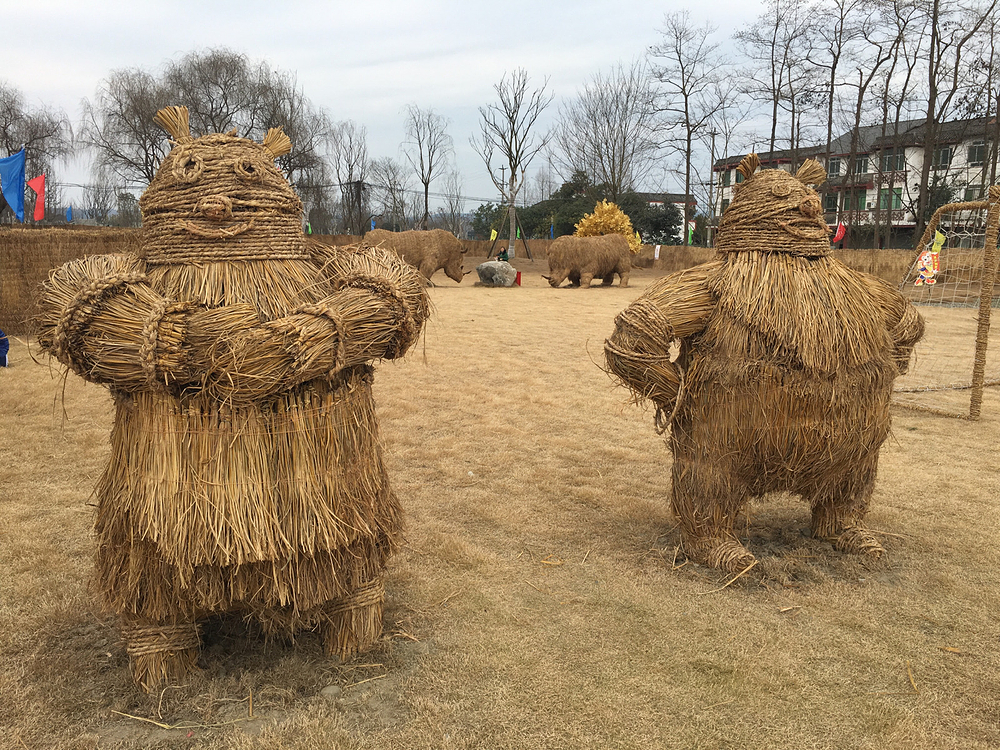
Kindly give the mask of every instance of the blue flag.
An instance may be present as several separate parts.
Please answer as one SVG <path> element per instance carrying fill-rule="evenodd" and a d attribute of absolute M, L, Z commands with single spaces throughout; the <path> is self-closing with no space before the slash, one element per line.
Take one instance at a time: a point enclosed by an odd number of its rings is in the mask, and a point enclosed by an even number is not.
<path fill-rule="evenodd" d="M 23 223 L 24 219 L 25 164 L 25 152 L 23 147 L 19 152 L 4 159 L 0 159 L 0 188 L 6 201 L 17 217 L 19 222 Z"/>
<path fill-rule="evenodd" d="M 373 216 L 370 222 L 370 230 L 374 230 L 376 226 L 376 220 Z"/>
<path fill-rule="evenodd" d="M 553 239 L 554 237 L 554 224 L 550 224 L 550 239 Z"/>
<path fill-rule="evenodd" d="M 72 207 L 71 205 L 67 207 L 66 212 L 66 221 L 70 224 L 73 220 Z"/>

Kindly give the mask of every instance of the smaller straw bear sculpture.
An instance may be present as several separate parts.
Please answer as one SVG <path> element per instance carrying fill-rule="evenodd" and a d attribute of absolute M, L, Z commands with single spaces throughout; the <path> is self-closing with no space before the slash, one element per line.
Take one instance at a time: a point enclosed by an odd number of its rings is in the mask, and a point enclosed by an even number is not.
<path fill-rule="evenodd" d="M 386 560 L 399 543 L 401 511 L 386 474 L 372 394 L 372 361 L 400 357 L 415 343 L 430 308 L 421 276 L 391 253 L 368 247 L 330 248 L 307 244 L 301 228 L 302 204 L 274 162 L 292 149 L 288 137 L 276 127 L 260 143 L 228 133 L 191 137 L 185 107 L 168 107 L 156 115 L 175 144 L 142 197 L 143 237 L 138 254 L 91 256 L 67 264 L 50 275 L 41 305 L 39 344 L 84 379 L 109 386 L 115 405 L 110 461 L 96 489 L 96 584 L 108 608 L 119 617 L 135 681 L 146 690 L 181 679 L 195 666 L 200 648 L 199 620 L 229 611 L 259 622 L 266 633 L 289 633 L 318 627 L 328 652 L 345 657 L 370 647 L 381 633 Z"/>
<path fill-rule="evenodd" d="M 890 429 L 890 399 L 894 378 L 906 372 L 913 346 L 923 334 L 923 318 L 892 286 L 870 275 L 854 271 L 832 257 L 818 194 L 808 185 L 821 183 L 826 175 L 821 165 L 810 159 L 793 175 L 781 170 L 758 171 L 759 157 L 750 153 L 737 168 L 745 179 L 721 221 L 715 260 L 659 279 L 616 319 L 616 332 L 604 343 L 608 368 L 638 398 L 654 402 L 658 430 L 668 431 L 672 456 L 672 508 L 679 520 L 684 549 L 689 559 L 734 573 L 745 571 L 756 559 L 736 536 L 736 521 L 749 501 L 780 490 L 795 493 L 811 504 L 813 535 L 831 541 L 838 550 L 877 558 L 885 552 L 873 533 L 862 527 L 875 483 L 879 450 Z"/>

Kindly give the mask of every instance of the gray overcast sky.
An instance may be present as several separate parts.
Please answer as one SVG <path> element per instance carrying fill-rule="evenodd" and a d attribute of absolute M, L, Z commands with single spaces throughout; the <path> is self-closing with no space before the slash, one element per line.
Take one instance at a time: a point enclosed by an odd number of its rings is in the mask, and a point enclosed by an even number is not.
<path fill-rule="evenodd" d="M 535 87 L 549 77 L 548 88 L 556 97 L 544 123 L 553 121 L 560 99 L 572 97 L 593 74 L 644 55 L 648 47 L 657 42 L 664 14 L 688 9 L 695 24 L 709 22 L 719 28 L 718 40 L 726 45 L 732 32 L 752 20 L 764 9 L 761 0 L 703 0 L 695 4 L 672 0 L 604 0 L 479 2 L 475 0 L 396 0 L 229 2 L 177 0 L 39 2 L 7 3 L 3 13 L 5 34 L 0 50 L 0 78 L 20 89 L 31 105 L 43 103 L 63 109 L 73 123 L 79 119 L 81 99 L 92 98 L 100 80 L 114 68 L 141 67 L 155 72 L 169 59 L 197 49 L 224 46 L 268 62 L 272 67 L 294 73 L 307 96 L 336 120 L 352 119 L 368 128 L 370 156 L 398 156 L 404 128 L 403 107 L 411 102 L 447 117 L 466 196 L 496 200 L 497 193 L 468 138 L 478 130 L 478 108 L 495 100 L 494 86 L 505 72 L 524 67 Z M 87 181 L 89 161 L 83 156 L 65 166 L 56 177 L 63 182 Z M 467 211 L 480 202 L 469 199 Z"/>

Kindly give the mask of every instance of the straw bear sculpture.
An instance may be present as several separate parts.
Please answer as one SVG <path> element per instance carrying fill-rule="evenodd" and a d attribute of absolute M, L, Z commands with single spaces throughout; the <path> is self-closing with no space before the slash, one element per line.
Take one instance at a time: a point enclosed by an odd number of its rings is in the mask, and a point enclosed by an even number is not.
<path fill-rule="evenodd" d="M 679 520 L 684 550 L 690 559 L 734 573 L 747 569 L 756 559 L 737 538 L 736 521 L 749 500 L 777 491 L 796 493 L 811 504 L 813 535 L 830 541 L 841 551 L 879 557 L 884 551 L 873 533 L 862 526 L 873 490 L 880 446 L 889 434 L 893 379 L 906 371 L 913 346 L 923 334 L 923 318 L 892 286 L 870 275 L 854 271 L 832 257 L 818 194 L 808 185 L 821 183 L 826 175 L 820 163 L 809 160 L 793 175 L 781 170 L 758 171 L 759 157 L 750 153 L 737 168 L 744 178 L 720 223 L 716 260 L 661 278 L 616 319 L 616 331 L 605 343 L 606 365 L 640 399 L 650 399 L 657 408 L 657 429 L 668 431 L 672 455 L 672 508 Z"/>
<path fill-rule="evenodd" d="M 120 619 L 135 681 L 145 689 L 180 679 L 195 666 L 200 647 L 198 620 L 215 613 L 234 612 L 259 621 L 268 634 L 318 628 L 328 651 L 344 656 L 369 648 L 381 633 L 384 565 L 400 539 L 400 508 L 386 476 L 372 394 L 372 360 L 401 357 L 416 340 L 430 308 L 419 274 L 390 253 L 369 247 L 327 248 L 307 244 L 301 229 L 302 204 L 274 162 L 292 148 L 281 128 L 271 129 L 261 143 L 228 133 L 191 137 L 186 107 L 168 107 L 156 117 L 174 143 L 140 201 L 145 230 L 139 254 L 92 256 L 66 264 L 51 275 L 43 297 L 39 339 L 43 347 L 83 378 L 109 386 L 116 406 L 109 465 L 98 484 L 96 581 L 107 605 Z"/>

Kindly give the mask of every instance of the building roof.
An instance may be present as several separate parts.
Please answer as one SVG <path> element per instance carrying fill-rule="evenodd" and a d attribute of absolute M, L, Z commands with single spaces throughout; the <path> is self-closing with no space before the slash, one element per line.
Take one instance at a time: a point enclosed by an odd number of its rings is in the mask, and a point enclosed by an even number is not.
<path fill-rule="evenodd" d="M 920 146 L 925 142 L 926 124 L 925 119 L 900 120 L 897 134 L 893 134 L 894 125 L 890 123 L 885 126 L 889 132 L 882 136 L 882 124 L 861 127 L 857 129 L 856 154 L 867 154 L 877 150 L 899 146 Z M 936 140 L 942 144 L 956 143 L 979 136 L 985 136 L 987 125 L 996 125 L 996 117 L 987 122 L 985 117 L 947 121 L 938 125 Z M 757 153 L 763 167 L 792 162 L 793 154 L 796 161 L 808 158 L 823 157 L 826 152 L 825 145 L 800 148 L 793 151 L 789 149 Z M 853 133 L 853 128 L 831 141 L 830 155 L 834 157 L 850 156 Z M 713 166 L 713 171 L 725 171 L 736 167 L 746 154 L 717 159 Z"/>

